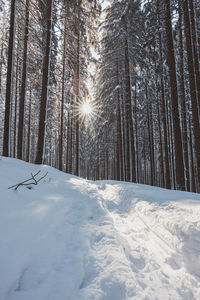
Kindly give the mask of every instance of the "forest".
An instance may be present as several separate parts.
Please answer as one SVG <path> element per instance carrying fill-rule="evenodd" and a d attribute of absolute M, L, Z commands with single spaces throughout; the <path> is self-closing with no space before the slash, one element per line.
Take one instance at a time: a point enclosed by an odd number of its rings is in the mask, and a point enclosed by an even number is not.
<path fill-rule="evenodd" d="M 2 156 L 15 158 L 36 164 L 45 164 L 74 175 L 93 180 L 115 180 L 145 184 L 165 188 L 200 193 L 200 0 L 194 0 L 0 0 L 0 152 Z"/>

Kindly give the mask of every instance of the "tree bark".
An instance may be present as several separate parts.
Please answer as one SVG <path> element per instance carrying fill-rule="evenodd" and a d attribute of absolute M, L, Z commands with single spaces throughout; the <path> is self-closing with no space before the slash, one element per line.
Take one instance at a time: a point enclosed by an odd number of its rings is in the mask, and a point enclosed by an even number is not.
<path fill-rule="evenodd" d="M 190 14 L 191 30 L 191 35 L 193 50 L 193 58 L 195 70 L 196 83 L 197 93 L 198 102 L 199 110 L 199 120 L 200 118 L 200 75 L 199 62 L 197 48 L 197 39 L 195 19 L 194 10 L 193 0 L 189 0 L 189 10 Z"/>
<path fill-rule="evenodd" d="M 196 157 L 197 164 L 198 182 L 200 181 L 200 130 L 198 114 L 197 96 L 196 92 L 194 68 L 193 56 L 191 38 L 190 22 L 189 17 L 189 9 L 187 0 L 183 0 L 184 20 L 184 27 L 186 40 L 187 58 L 188 67 L 189 75 L 190 97 L 191 97 L 192 117 L 192 129 L 194 133 L 194 146 Z"/>
<path fill-rule="evenodd" d="M 180 0 L 178 0 L 179 20 L 179 25 L 178 23 L 179 31 L 179 44 L 180 66 L 179 70 L 180 74 L 180 90 L 182 110 L 182 133 L 183 143 L 184 155 L 185 169 L 186 189 L 188 192 L 190 189 L 189 176 L 189 172 L 188 143 L 188 137 L 187 118 L 186 111 L 187 111 L 186 107 L 185 88 L 184 69 L 183 45 L 182 28 L 182 15 L 181 4 Z"/>
<path fill-rule="evenodd" d="M 17 153 L 17 157 L 18 159 L 22 159 L 23 138 L 24 120 L 24 109 L 26 93 L 26 87 L 27 67 L 27 48 L 28 44 L 29 24 L 29 0 L 26 0 L 26 17 L 24 35 L 24 41 L 23 50 L 24 48 L 23 57 L 22 77 L 22 78 L 20 94 L 19 101 L 19 112 L 18 131 L 18 136 Z"/>
<path fill-rule="evenodd" d="M 176 67 L 174 53 L 174 48 L 172 34 L 171 16 L 170 5 L 170 0 L 165 0 L 165 21 L 166 31 L 167 51 L 168 65 L 169 69 L 170 85 L 171 97 L 172 111 L 174 139 L 175 171 L 175 180 L 176 184 L 175 189 L 185 190 L 184 169 L 183 155 L 182 146 L 181 131 L 180 124 L 178 104 L 177 80 L 176 77 Z"/>
<path fill-rule="evenodd" d="M 64 33 L 64 39 L 63 44 L 64 42 L 63 49 L 63 59 L 62 64 L 63 62 L 62 79 L 62 89 L 61 108 L 61 112 L 60 127 L 60 131 L 59 150 L 59 170 L 63 170 L 63 131 L 64 113 L 64 107 L 65 89 L 65 76 L 66 52 L 66 38 L 67 24 L 66 11 L 65 9 L 64 18 L 64 30 L 63 35 Z"/>
<path fill-rule="evenodd" d="M 44 144 L 45 140 L 46 118 L 46 111 L 48 92 L 49 73 L 50 57 L 51 38 L 52 18 L 52 12 L 53 0 L 47 0 L 46 5 L 46 21 L 47 19 L 46 45 L 44 61 L 43 66 L 42 90 L 40 105 L 39 125 L 37 151 L 35 163 L 38 164 L 42 164 L 43 160 Z"/>
<path fill-rule="evenodd" d="M 3 156 L 9 157 L 9 146 L 10 118 L 11 95 L 12 89 L 13 66 L 13 62 L 14 42 L 15 22 L 15 14 L 16 2 L 15 0 L 11 0 L 10 24 L 9 35 L 8 57 L 7 62 L 7 71 L 6 92 L 5 109 L 4 126 L 3 147 Z"/>

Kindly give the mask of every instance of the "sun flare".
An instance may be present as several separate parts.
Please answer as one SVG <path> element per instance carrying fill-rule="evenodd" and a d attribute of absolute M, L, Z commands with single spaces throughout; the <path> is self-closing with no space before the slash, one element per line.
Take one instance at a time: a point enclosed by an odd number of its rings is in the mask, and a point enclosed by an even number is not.
<path fill-rule="evenodd" d="M 88 101 L 84 101 L 86 102 L 82 102 L 80 105 L 80 109 L 79 107 L 80 113 L 83 117 L 89 117 L 91 114 L 92 116 L 93 110 L 92 104 Z"/>
<path fill-rule="evenodd" d="M 90 130 L 94 130 L 94 123 L 96 119 L 101 118 L 101 115 L 102 111 L 101 106 L 94 101 L 84 98 L 86 99 L 76 99 L 78 100 L 75 104 L 75 112 L 76 118 L 80 121 L 80 125 L 84 125 L 83 124 L 89 129 L 90 127 Z"/>

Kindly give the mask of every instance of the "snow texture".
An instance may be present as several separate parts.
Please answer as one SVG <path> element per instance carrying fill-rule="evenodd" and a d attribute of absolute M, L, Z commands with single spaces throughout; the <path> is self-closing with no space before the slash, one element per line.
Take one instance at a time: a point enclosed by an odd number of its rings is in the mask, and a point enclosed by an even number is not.
<path fill-rule="evenodd" d="M 0 161 L 0 300 L 148 300 L 183 299 L 187 300 L 200 299 L 200 195 L 186 192 L 171 191 L 144 185 L 106 181 L 92 182 L 75 177 L 46 166 L 37 166 L 13 159 L 3 157 Z M 43 175 L 48 171 L 48 176 L 30 190 L 25 187 L 21 187 L 16 191 L 7 187 L 29 178 L 31 172 L 36 173 L 39 169 Z"/>

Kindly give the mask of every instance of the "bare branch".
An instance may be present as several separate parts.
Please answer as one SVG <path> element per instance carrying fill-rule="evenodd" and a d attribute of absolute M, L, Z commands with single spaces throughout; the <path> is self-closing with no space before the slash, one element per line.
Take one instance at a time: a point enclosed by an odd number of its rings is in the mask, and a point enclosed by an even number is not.
<path fill-rule="evenodd" d="M 44 176 L 43 176 L 38 179 L 34 178 L 42 171 L 40 169 L 36 174 L 32 174 L 31 172 L 31 178 L 28 179 L 21 182 L 10 187 L 7 188 L 10 189 L 14 188 L 16 191 L 19 187 L 20 186 L 25 186 L 30 187 L 30 185 L 37 185 L 39 182 L 40 181 L 47 176 L 48 172 L 46 172 Z"/>

